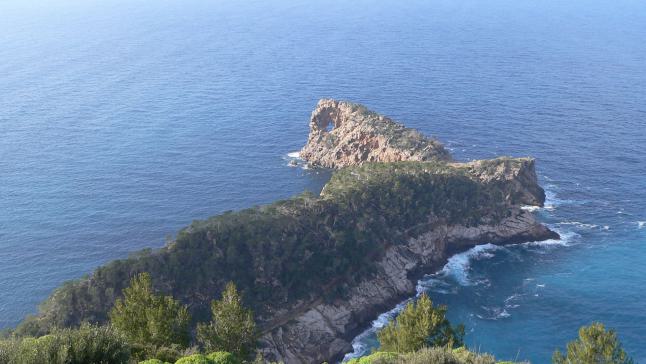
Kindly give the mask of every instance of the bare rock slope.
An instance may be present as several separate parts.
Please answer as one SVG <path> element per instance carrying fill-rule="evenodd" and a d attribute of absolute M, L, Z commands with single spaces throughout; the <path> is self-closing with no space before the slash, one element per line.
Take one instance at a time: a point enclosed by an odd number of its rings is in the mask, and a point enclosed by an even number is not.
<path fill-rule="evenodd" d="M 450 155 L 440 142 L 426 137 L 414 129 L 407 128 L 389 118 L 371 111 L 361 105 L 348 102 L 325 99 L 321 99 L 312 114 L 310 122 L 310 131 L 307 143 L 299 154 L 313 166 L 336 168 L 371 162 L 424 161 L 433 159 L 450 160 Z"/>

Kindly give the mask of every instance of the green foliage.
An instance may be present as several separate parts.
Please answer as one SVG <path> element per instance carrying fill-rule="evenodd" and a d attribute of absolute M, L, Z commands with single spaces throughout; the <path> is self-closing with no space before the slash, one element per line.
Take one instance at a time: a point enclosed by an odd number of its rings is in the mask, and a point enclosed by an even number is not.
<path fill-rule="evenodd" d="M 440 306 L 434 307 L 428 295 L 422 294 L 418 301 L 408 303 L 402 312 L 382 330 L 377 333 L 380 344 L 380 351 L 404 353 L 416 351 L 424 347 L 458 347 L 463 345 L 464 327 L 460 325 L 453 328 L 446 317 L 446 306 Z"/>
<path fill-rule="evenodd" d="M 376 352 L 370 355 L 355 359 L 350 360 L 347 364 L 495 364 L 496 362 L 492 356 L 487 354 L 477 354 L 462 348 L 452 350 L 444 347 L 439 347 L 429 348 L 425 347 L 417 351 L 408 353 L 401 354 L 390 352 Z"/>
<path fill-rule="evenodd" d="M 211 306 L 212 318 L 210 322 L 206 324 L 202 323 L 197 326 L 197 341 L 208 351 L 226 351 L 241 358 L 248 357 L 255 350 L 257 334 L 252 311 L 244 308 L 242 303 L 242 299 L 237 290 L 236 285 L 230 282 L 222 293 L 222 300 L 213 300 Z"/>
<path fill-rule="evenodd" d="M 130 342 L 138 349 L 149 356 L 159 348 L 176 346 L 183 347 L 188 346 L 189 336 L 188 326 L 190 318 L 186 308 L 169 296 L 159 296 L 154 294 L 149 273 L 142 273 L 133 278 L 129 287 L 124 290 L 124 298 L 117 300 L 114 307 L 110 313 L 111 322 L 117 329 L 124 333 Z"/>
<path fill-rule="evenodd" d="M 398 362 L 396 361 L 400 356 L 398 353 L 378 351 L 366 356 L 349 360 L 346 364 L 374 364 L 383 363 Z"/>
<path fill-rule="evenodd" d="M 38 338 L 25 338 L 21 339 L 15 338 L 0 341 L 0 363 L 5 364 L 83 364 L 90 363 L 109 364 L 128 363 L 130 356 L 130 349 L 124 337 L 114 329 L 108 326 L 98 327 L 85 324 L 78 329 L 66 329 L 58 330 L 49 335 Z"/>
<path fill-rule="evenodd" d="M 147 360 L 141 361 L 137 364 L 169 364 L 166 362 L 164 362 L 158 359 L 149 359 Z"/>
<path fill-rule="evenodd" d="M 219 352 L 214 352 L 207 355 L 207 358 L 211 360 L 214 364 L 240 364 L 241 362 L 232 354 L 228 352 L 222 351 L 217 351 Z"/>
<path fill-rule="evenodd" d="M 634 362 L 623 349 L 614 330 L 606 330 L 603 324 L 599 323 L 593 323 L 589 326 L 584 326 L 579 329 L 579 338 L 567 344 L 567 351 L 565 355 L 558 350 L 555 351 L 552 360 L 554 364 L 630 364 Z"/>
<path fill-rule="evenodd" d="M 212 361 L 207 357 L 201 354 L 195 354 L 188 356 L 180 359 L 175 362 L 175 364 L 213 364 L 213 361 Z"/>

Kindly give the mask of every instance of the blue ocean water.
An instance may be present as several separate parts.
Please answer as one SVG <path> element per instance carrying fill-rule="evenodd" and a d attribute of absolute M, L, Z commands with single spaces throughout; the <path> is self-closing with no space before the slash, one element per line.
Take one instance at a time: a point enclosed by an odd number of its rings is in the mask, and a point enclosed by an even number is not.
<path fill-rule="evenodd" d="M 287 167 L 288 153 L 298 150 L 306 140 L 309 115 L 319 97 L 353 100 L 444 140 L 460 161 L 504 155 L 537 157 L 540 180 L 549 192 L 548 206 L 535 213 L 566 237 L 561 243 L 524 245 L 501 248 L 485 246 L 453 258 L 443 271 L 428 277 L 421 284 L 436 302 L 449 304 L 450 318 L 466 324 L 468 345 L 505 359 L 528 359 L 535 363 L 547 363 L 553 350 L 575 336 L 578 327 L 597 319 L 616 329 L 631 356 L 646 362 L 646 120 L 646 2 L 635 0 L 542 0 L 412 0 L 408 2 L 140 0 L 3 0 L 0 6 L 0 327 L 13 326 L 64 281 L 90 273 L 96 266 L 145 247 L 160 247 L 168 236 L 194 219 L 283 198 L 307 189 L 317 192 L 329 177 L 326 172 Z M 357 343 L 368 347 L 374 342 L 368 334 Z"/>

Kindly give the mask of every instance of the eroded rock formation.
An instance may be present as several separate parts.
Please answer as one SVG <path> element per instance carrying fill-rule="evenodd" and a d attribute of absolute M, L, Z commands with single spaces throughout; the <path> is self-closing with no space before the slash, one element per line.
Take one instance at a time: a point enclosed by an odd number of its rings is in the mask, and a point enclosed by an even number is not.
<path fill-rule="evenodd" d="M 324 99 L 320 100 L 312 114 L 310 122 L 310 131 L 307 143 L 301 151 L 299 155 L 311 165 L 332 168 L 337 168 L 369 162 L 421 161 L 436 159 L 450 161 L 450 156 L 448 152 L 439 141 L 426 137 L 414 129 L 407 128 L 389 118 L 373 112 L 361 105 L 343 101 Z"/>

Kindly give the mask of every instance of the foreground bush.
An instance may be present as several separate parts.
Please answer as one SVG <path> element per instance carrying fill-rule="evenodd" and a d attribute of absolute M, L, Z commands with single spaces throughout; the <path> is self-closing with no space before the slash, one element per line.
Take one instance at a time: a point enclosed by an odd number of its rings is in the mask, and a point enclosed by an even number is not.
<path fill-rule="evenodd" d="M 424 347 L 458 347 L 463 345 L 464 327 L 460 325 L 453 328 L 446 317 L 446 306 L 438 306 L 434 307 L 429 297 L 424 292 L 417 302 L 410 302 L 399 315 L 377 334 L 380 344 L 380 350 L 387 352 L 394 352 L 403 353 L 416 351 Z"/>
<path fill-rule="evenodd" d="M 143 358 L 148 357 L 157 357 L 161 348 L 185 348 L 189 342 L 189 315 L 186 308 L 170 296 L 157 295 L 153 292 L 150 274 L 142 273 L 132 279 L 130 286 L 123 291 L 124 298 L 116 301 L 114 307 L 110 313 L 111 322 L 118 330 L 122 332 L 133 345 L 133 354 L 137 357 Z"/>
<path fill-rule="evenodd" d="M 238 292 L 236 286 L 230 281 L 223 292 L 221 300 L 213 300 L 211 304 L 212 320 L 208 323 L 200 323 L 197 327 L 197 341 L 208 351 L 212 351 L 216 350 L 229 352 L 241 358 L 246 358 L 255 350 L 257 333 L 252 311 L 244 307 L 242 303 L 242 298 Z"/>
<path fill-rule="evenodd" d="M 210 354 L 207 355 L 207 358 L 211 360 L 213 364 L 240 364 L 240 361 L 232 354 L 228 352 L 220 351 L 218 352 L 214 352 Z"/>
<path fill-rule="evenodd" d="M 149 360 L 140 361 L 139 364 L 169 364 L 166 362 L 161 361 L 163 360 L 156 359 L 147 359 Z"/>
<path fill-rule="evenodd" d="M 207 356 L 200 354 L 194 354 L 180 359 L 174 364 L 213 364 L 213 361 L 208 358 Z"/>
<path fill-rule="evenodd" d="M 579 338 L 567 344 L 567 353 L 563 354 L 558 350 L 554 351 L 553 360 L 553 364 L 630 364 L 634 362 L 623 349 L 614 330 L 606 330 L 603 324 L 599 323 L 593 323 L 589 326 L 584 326 L 579 329 Z"/>
<path fill-rule="evenodd" d="M 0 341 L 0 364 L 85 364 L 89 363 L 108 364 L 128 363 L 130 359 L 130 348 L 124 336 L 109 326 L 98 327 L 89 325 L 83 325 L 78 329 L 65 329 L 56 331 L 51 334 L 37 338 L 28 338 L 20 339 L 14 338 Z"/>
<path fill-rule="evenodd" d="M 355 359 L 350 360 L 347 364 L 495 364 L 496 362 L 492 356 L 485 354 L 476 354 L 465 349 L 450 349 L 437 347 L 435 348 L 424 348 L 418 351 L 404 354 L 391 352 L 377 352 L 370 355 Z"/>

